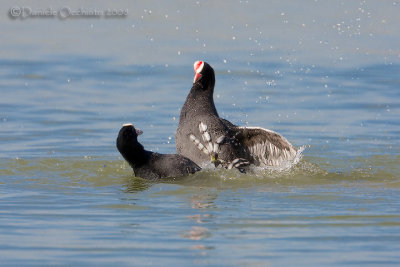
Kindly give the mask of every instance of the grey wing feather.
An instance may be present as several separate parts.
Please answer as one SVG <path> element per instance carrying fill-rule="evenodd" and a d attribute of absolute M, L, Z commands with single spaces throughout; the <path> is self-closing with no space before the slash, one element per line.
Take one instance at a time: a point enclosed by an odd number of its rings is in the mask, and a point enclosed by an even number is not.
<path fill-rule="evenodd" d="M 237 127 L 235 126 L 237 134 L 235 138 L 245 145 L 248 149 L 254 162 L 260 165 L 277 166 L 281 164 L 286 161 L 290 161 L 295 159 L 297 151 L 295 147 L 290 144 L 284 137 L 277 133 L 273 131 L 267 129 L 256 127 Z"/>

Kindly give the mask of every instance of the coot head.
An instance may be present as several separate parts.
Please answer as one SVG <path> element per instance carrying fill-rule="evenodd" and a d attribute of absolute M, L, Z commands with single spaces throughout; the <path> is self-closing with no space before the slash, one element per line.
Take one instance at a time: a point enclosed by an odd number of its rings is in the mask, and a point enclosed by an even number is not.
<path fill-rule="evenodd" d="M 123 124 L 123 126 L 120 130 L 119 132 L 118 139 L 122 141 L 120 142 L 137 142 L 137 137 L 143 133 L 141 130 L 135 128 L 132 123 L 126 123 L 128 124 Z"/>
<path fill-rule="evenodd" d="M 138 135 L 139 135 L 143 133 L 141 130 L 137 129 L 136 130 L 133 124 L 128 123 L 130 124 L 124 124 L 122 128 L 120 129 L 116 143 L 117 147 L 119 151 L 124 157 L 126 159 L 132 164 L 132 160 L 138 161 L 137 160 L 140 156 L 140 155 L 144 150 L 143 146 L 139 143 L 137 139 Z"/>
<path fill-rule="evenodd" d="M 196 61 L 194 64 L 194 68 L 195 74 L 193 82 L 195 84 L 199 84 L 205 90 L 209 89 L 213 90 L 213 89 L 215 85 L 215 74 L 213 69 L 207 62 L 201 61 Z"/>

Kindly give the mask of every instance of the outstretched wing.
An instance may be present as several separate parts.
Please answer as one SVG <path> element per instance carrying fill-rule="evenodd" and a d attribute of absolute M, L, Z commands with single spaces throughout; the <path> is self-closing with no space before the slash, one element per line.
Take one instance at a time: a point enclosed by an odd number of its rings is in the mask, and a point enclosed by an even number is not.
<path fill-rule="evenodd" d="M 286 161 L 290 161 L 295 159 L 297 151 L 295 147 L 290 144 L 284 137 L 277 133 L 273 131 L 267 129 L 256 127 L 241 127 L 235 126 L 232 124 L 230 126 L 236 128 L 237 135 L 235 137 L 236 139 L 247 147 L 254 161 L 258 165 L 277 166 L 281 164 Z"/>

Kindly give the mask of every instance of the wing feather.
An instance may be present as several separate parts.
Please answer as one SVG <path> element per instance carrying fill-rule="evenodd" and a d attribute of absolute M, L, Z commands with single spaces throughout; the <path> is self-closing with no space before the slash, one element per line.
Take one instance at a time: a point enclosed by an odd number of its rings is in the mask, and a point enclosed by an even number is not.
<path fill-rule="evenodd" d="M 288 142 L 284 137 L 277 133 L 273 131 L 266 129 L 258 127 L 241 127 L 235 126 L 231 123 L 230 128 L 234 127 L 237 133 L 235 137 L 237 139 L 247 147 L 255 163 L 272 166 L 276 166 L 281 164 L 286 161 L 294 160 L 297 151 L 295 147 Z"/>

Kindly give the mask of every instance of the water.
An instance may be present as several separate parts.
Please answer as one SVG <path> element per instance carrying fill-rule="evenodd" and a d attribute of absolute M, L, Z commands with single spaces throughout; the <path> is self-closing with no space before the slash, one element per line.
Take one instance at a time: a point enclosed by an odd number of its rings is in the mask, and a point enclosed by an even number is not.
<path fill-rule="evenodd" d="M 400 156 L 400 97 L 399 2 L 393 1 L 319 2 L 296 3 L 281 1 L 266 4 L 239 2 L 228 5 L 208 2 L 136 3 L 122 1 L 117 3 L 100 2 L 89 9 L 125 8 L 129 10 L 127 17 L 118 19 L 86 18 L 64 20 L 43 18 L 10 19 L 5 13 L 0 18 L 3 38 L 0 47 L 0 258 L 3 265 L 156 265 L 281 266 L 398 265 L 400 261 Z M 296 146 L 306 146 L 303 159 L 290 170 L 279 171 L 269 170 L 240 174 L 234 171 L 206 170 L 184 179 L 151 182 L 136 178 L 115 148 L 115 140 L 122 123 L 131 122 L 145 132 L 139 139 L 147 149 L 163 153 L 175 152 L 174 133 L 177 127 L 180 109 L 189 90 L 194 75 L 192 65 L 198 59 L 207 60 L 216 70 L 215 102 L 220 115 L 237 124 L 266 127 L 282 134 Z M 25 3 L 32 9 L 47 8 L 60 9 L 53 2 Z M 15 3 L 7 1 L 1 3 L 2 10 L 9 10 Z M 83 4 L 73 1 L 67 7 L 77 10 Z"/>

